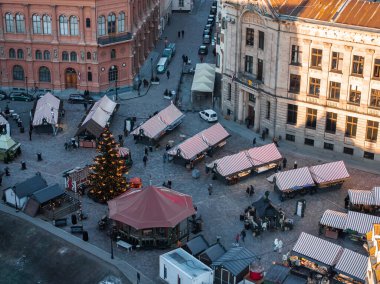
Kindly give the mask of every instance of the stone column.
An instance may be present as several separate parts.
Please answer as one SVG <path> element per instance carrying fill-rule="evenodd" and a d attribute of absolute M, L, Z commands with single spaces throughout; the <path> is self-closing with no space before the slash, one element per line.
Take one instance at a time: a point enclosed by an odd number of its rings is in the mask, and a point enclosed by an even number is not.
<path fill-rule="evenodd" d="M 322 73 L 320 89 L 320 97 L 323 101 L 324 100 L 328 97 L 328 78 L 330 66 L 331 48 L 332 44 L 330 43 L 325 42 L 323 43 L 324 49 L 323 47 L 322 66 Z"/>
<path fill-rule="evenodd" d="M 260 115 L 261 109 L 260 102 L 261 104 L 260 95 L 256 95 L 255 98 L 255 112 L 254 131 L 257 132 L 260 130 Z"/>
<path fill-rule="evenodd" d="M 80 15 L 79 19 L 80 31 L 80 39 L 79 44 L 84 45 L 85 29 L 85 24 L 84 7 L 82 6 L 80 6 Z"/>
<path fill-rule="evenodd" d="M 352 60 L 352 51 L 353 47 L 345 45 L 343 50 L 342 51 L 344 58 L 343 56 L 343 60 L 342 75 L 343 73 L 342 79 L 340 97 L 340 102 L 343 102 L 345 106 L 347 100 L 347 96 L 350 88 L 349 83 L 349 78 L 351 70 Z"/>
<path fill-rule="evenodd" d="M 52 5 L 52 32 L 53 38 L 52 43 L 58 43 L 58 37 L 59 29 L 58 20 L 57 16 L 56 5 Z"/>
<path fill-rule="evenodd" d="M 308 81 L 306 78 L 310 77 L 309 76 L 309 68 L 310 54 L 310 50 L 311 40 L 307 39 L 304 39 L 303 41 L 302 52 L 302 70 L 304 74 L 304 76 L 301 76 L 305 78 L 305 79 L 301 80 L 300 93 L 308 93 Z"/>
<path fill-rule="evenodd" d="M 363 80 L 362 87 L 361 104 L 367 106 L 369 105 L 370 95 L 371 97 L 370 81 L 372 77 L 373 67 L 375 49 L 366 49 L 366 52 L 364 60 Z"/>
<path fill-rule="evenodd" d="M 30 42 L 31 40 L 31 29 L 30 22 L 31 24 L 30 9 L 30 4 L 25 4 L 26 9 L 25 14 L 25 25 L 26 37 L 26 41 Z"/>

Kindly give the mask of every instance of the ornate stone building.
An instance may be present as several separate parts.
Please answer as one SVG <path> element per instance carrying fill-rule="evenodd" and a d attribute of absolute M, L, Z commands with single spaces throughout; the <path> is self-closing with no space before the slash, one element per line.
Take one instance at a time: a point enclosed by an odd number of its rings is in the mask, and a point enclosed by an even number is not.
<path fill-rule="evenodd" d="M 158 38 L 159 14 L 159 0 L 78 0 L 74 1 L 66 0 L 0 0 L 0 43 L 1 83 L 2 87 L 43 88 L 58 90 L 73 88 L 95 92 L 105 91 L 110 87 L 131 85 L 136 74 L 156 42 Z"/>
<path fill-rule="evenodd" d="M 247 124 L 259 133 L 265 132 L 271 137 L 275 137 L 328 150 L 332 150 L 370 159 L 380 160 L 380 138 L 378 132 L 380 117 L 380 4 L 362 0 L 333 0 L 327 1 L 311 0 L 303 7 L 303 0 L 231 0 L 220 2 L 220 30 L 217 41 L 219 70 L 222 74 L 222 110 L 223 114 L 238 122 Z"/>

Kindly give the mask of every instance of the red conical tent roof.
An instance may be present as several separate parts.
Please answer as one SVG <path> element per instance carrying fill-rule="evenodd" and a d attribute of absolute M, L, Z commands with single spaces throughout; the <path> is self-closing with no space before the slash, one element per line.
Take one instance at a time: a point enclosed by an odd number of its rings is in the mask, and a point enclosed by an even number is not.
<path fill-rule="evenodd" d="M 195 213 L 192 201 L 192 197 L 164 187 L 159 187 L 149 186 L 141 189 L 132 189 L 112 200 L 108 201 L 109 211 L 109 217 L 114 220 L 124 223 L 137 229 L 154 228 L 174 227 L 182 221 Z"/>

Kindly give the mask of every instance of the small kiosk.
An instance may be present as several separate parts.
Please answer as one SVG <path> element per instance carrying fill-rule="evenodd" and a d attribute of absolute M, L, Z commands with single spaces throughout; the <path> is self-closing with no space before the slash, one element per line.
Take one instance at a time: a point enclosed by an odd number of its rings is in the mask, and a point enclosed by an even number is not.
<path fill-rule="evenodd" d="M 319 223 L 320 228 L 319 232 L 329 238 L 336 239 L 340 236 L 343 236 L 343 232 L 345 228 L 345 225 L 347 221 L 347 213 L 340 212 L 331 210 L 326 210 L 321 218 L 320 222 Z"/>
<path fill-rule="evenodd" d="M 348 199 L 346 206 L 348 210 L 372 214 L 375 215 L 379 215 L 380 209 L 380 187 L 375 187 L 371 190 L 356 190 L 348 189 L 348 195 L 346 199 Z"/>

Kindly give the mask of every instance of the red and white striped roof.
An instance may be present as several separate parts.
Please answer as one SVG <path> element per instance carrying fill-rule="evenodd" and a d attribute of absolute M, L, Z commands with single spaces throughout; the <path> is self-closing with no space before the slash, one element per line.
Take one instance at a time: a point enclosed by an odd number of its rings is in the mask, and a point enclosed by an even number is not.
<path fill-rule="evenodd" d="M 373 187 L 373 189 L 371 191 L 373 195 L 374 203 L 375 205 L 380 206 L 380 187 Z"/>
<path fill-rule="evenodd" d="M 368 190 L 355 190 L 349 189 L 348 192 L 350 203 L 351 203 L 355 205 L 375 205 L 375 202 L 373 192 Z"/>
<path fill-rule="evenodd" d="M 335 267 L 336 271 L 343 274 L 343 275 L 350 276 L 357 280 L 365 282 L 368 264 L 368 257 L 348 249 L 344 249 L 342 254 L 338 262 Z"/>
<path fill-rule="evenodd" d="M 199 135 L 201 135 L 203 139 L 210 147 L 214 146 L 218 144 L 229 137 L 230 135 L 223 127 L 220 123 L 217 123 L 212 126 L 206 129 L 199 133 Z"/>
<path fill-rule="evenodd" d="M 252 161 L 252 162 L 255 167 L 258 166 L 266 165 L 266 164 L 281 160 L 282 156 L 278 150 L 274 143 L 273 143 L 262 146 L 252 148 L 247 151 L 249 156 Z"/>
<path fill-rule="evenodd" d="M 315 183 L 320 184 L 324 184 L 322 183 L 337 181 L 341 180 L 348 179 L 350 176 L 347 170 L 343 161 L 336 161 L 338 162 L 333 162 L 320 165 L 313 166 L 309 168 L 311 174 L 315 182 Z"/>
<path fill-rule="evenodd" d="M 349 229 L 357 232 L 361 234 L 365 234 L 370 231 L 372 230 L 373 224 L 379 224 L 380 222 L 380 217 L 375 216 L 361 213 L 352 211 L 349 211 L 347 221 L 345 226 L 345 230 Z"/>
<path fill-rule="evenodd" d="M 129 155 L 130 154 L 130 150 L 128 148 L 124 147 L 121 147 L 117 148 L 119 158 L 120 157 L 125 157 Z"/>
<path fill-rule="evenodd" d="M 226 177 L 233 174 L 243 171 L 248 170 L 252 168 L 252 163 L 248 156 L 247 157 L 246 151 L 243 151 L 236 154 L 223 157 L 223 158 L 216 160 L 209 164 L 208 167 L 212 167 L 216 164 L 217 165 L 216 169 L 220 175 Z"/>
<path fill-rule="evenodd" d="M 331 210 L 326 210 L 323 215 L 320 221 L 320 224 L 326 226 L 330 227 L 344 230 L 345 229 L 345 225 L 347 221 L 348 216 L 347 213 L 340 212 Z"/>
<path fill-rule="evenodd" d="M 304 168 L 295 169 L 277 173 L 275 175 L 275 181 L 278 188 L 282 191 L 290 191 L 297 190 L 304 187 L 314 186 L 315 185 L 309 170 L 307 167 L 302 167 Z"/>

